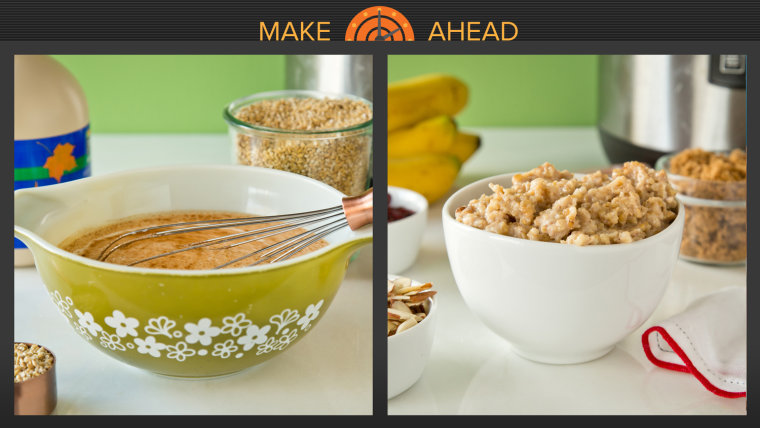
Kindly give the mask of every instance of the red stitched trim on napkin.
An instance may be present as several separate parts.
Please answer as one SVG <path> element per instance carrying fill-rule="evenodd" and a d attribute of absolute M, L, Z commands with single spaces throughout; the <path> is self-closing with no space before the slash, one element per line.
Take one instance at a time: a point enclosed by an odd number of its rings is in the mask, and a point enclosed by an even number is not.
<path fill-rule="evenodd" d="M 681 348 L 665 329 L 659 326 L 653 326 L 645 331 L 642 336 L 642 342 L 646 356 L 656 366 L 667 369 L 689 373 L 693 374 L 707 389 L 717 395 L 728 398 L 737 398 L 746 396 L 746 392 L 729 392 L 718 388 L 712 384 L 698 371 L 685 353 Z M 649 343 L 649 336 L 655 332 L 659 333 L 672 349 L 681 359 L 685 365 L 680 365 L 663 361 L 656 358 L 652 352 Z"/>

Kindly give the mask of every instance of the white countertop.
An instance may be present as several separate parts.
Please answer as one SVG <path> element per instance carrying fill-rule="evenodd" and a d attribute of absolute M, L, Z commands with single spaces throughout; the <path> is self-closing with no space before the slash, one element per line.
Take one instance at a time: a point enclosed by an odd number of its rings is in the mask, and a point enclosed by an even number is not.
<path fill-rule="evenodd" d="M 691 376 L 654 367 L 643 354 L 639 338 L 646 327 L 682 310 L 697 297 L 729 285 L 746 285 L 746 267 L 716 268 L 679 261 L 664 299 L 653 316 L 605 357 L 586 364 L 566 366 L 543 365 L 525 360 L 512 353 L 506 343 L 481 324 L 464 305 L 449 269 L 440 221 L 442 201 L 431 206 L 428 224 L 416 265 L 403 274 L 413 278 L 433 282 L 439 293 L 440 317 L 431 357 L 422 378 L 409 390 L 388 402 L 388 414 L 746 414 L 746 399 L 726 399 L 713 395 Z M 85 343 L 68 327 L 48 296 L 34 267 L 14 269 L 14 339 L 48 345 L 57 355 L 58 405 L 55 414 L 372 414 L 371 250 L 367 247 L 349 267 L 346 278 L 331 307 L 313 331 L 284 354 L 248 371 L 212 380 L 181 381 L 154 375 L 118 362 Z M 483 146 L 464 166 L 457 184 L 508 171 L 526 170 L 549 159 L 562 169 L 577 170 L 596 169 L 606 164 L 596 133 L 592 128 L 475 130 L 483 136 Z M 227 135 L 92 135 L 93 174 L 168 164 L 218 164 L 230 162 L 230 143 Z"/>
<path fill-rule="evenodd" d="M 746 398 L 733 399 L 721 398 L 705 389 L 693 375 L 657 368 L 645 357 L 641 343 L 641 335 L 646 328 L 681 311 L 696 298 L 731 285 L 746 286 L 746 267 L 715 267 L 678 261 L 665 296 L 655 312 L 640 328 L 625 339 L 610 354 L 591 362 L 573 365 L 547 365 L 526 360 L 513 353 L 507 343 L 480 323 L 465 305 L 457 289 L 447 258 L 441 223 L 443 199 L 430 207 L 422 247 L 414 266 L 401 274 L 420 281 L 432 282 L 438 293 L 439 317 L 431 356 L 421 379 L 407 391 L 388 401 L 388 413 L 392 415 L 407 414 L 746 414 Z M 549 160 L 559 168 L 577 171 L 601 168 L 607 163 L 594 128 L 561 128 L 557 129 L 472 129 L 482 136 L 482 147 L 463 167 L 456 185 L 462 185 L 481 178 L 513 171 L 524 171 Z"/>
<path fill-rule="evenodd" d="M 48 295 L 35 268 L 16 268 L 14 276 L 14 337 L 16 341 L 29 341 L 49 347 L 56 355 L 58 402 L 54 414 L 368 414 L 372 414 L 372 286 L 371 249 L 365 248 L 349 267 L 345 280 L 327 312 L 310 333 L 283 354 L 258 366 L 231 376 L 207 380 L 178 380 L 160 376 L 134 368 L 109 357 L 81 339 L 65 321 Z M 91 143 L 93 175 L 144 167 L 175 164 L 229 164 L 231 144 L 227 135 L 93 135 Z"/>

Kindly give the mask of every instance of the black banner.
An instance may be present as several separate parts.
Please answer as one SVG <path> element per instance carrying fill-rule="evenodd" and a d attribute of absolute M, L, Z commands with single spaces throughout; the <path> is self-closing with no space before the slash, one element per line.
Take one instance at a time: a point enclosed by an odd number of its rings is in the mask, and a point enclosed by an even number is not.
<path fill-rule="evenodd" d="M 655 0 L 623 1 L 595 0 L 580 2 L 558 0 L 486 1 L 472 2 L 446 0 L 413 3 L 400 1 L 368 2 L 317 2 L 313 1 L 265 2 L 246 0 L 202 1 L 194 0 L 157 2 L 148 0 L 63 2 L 55 0 L 30 0 L 21 2 L 3 2 L 0 15 L 0 40 L 115 41 L 119 40 L 188 41 L 195 40 L 218 41 L 273 41 L 273 27 L 279 25 L 280 39 L 313 42 L 346 40 L 347 31 L 362 11 L 379 6 L 392 8 L 404 17 L 413 30 L 414 41 L 568 41 L 697 40 L 760 40 L 760 2 L 755 0 L 713 1 L 659 1 Z M 367 16 L 365 25 L 372 24 L 372 16 Z M 392 16 L 383 16 L 390 25 Z M 399 31 L 394 40 L 404 32 Z"/>

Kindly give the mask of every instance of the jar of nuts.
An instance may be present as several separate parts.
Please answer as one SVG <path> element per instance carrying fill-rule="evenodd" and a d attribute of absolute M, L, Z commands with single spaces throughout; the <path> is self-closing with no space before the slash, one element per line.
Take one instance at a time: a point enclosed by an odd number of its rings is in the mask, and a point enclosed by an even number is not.
<path fill-rule="evenodd" d="M 656 169 L 664 169 L 668 174 L 669 180 L 678 193 L 677 197 L 682 204 L 686 212 L 684 231 L 680 251 L 681 258 L 692 261 L 713 264 L 741 264 L 746 262 L 747 254 L 747 223 L 746 200 L 747 193 L 746 170 L 746 152 L 737 149 L 731 152 L 713 152 L 695 148 L 659 158 Z"/>
<path fill-rule="evenodd" d="M 239 164 L 279 169 L 307 176 L 323 182 L 350 196 L 361 193 L 369 187 L 371 167 L 372 131 L 372 104 L 368 101 L 356 96 L 301 90 L 284 90 L 257 94 L 234 101 L 225 109 L 224 114 L 232 140 L 234 159 Z"/>

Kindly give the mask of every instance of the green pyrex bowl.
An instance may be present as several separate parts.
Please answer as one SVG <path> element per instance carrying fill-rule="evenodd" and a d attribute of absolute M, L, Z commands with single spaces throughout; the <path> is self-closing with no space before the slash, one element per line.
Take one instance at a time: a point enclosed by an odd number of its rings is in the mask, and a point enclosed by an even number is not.
<path fill-rule="evenodd" d="M 188 271 L 135 268 L 94 261 L 61 250 L 54 245 L 74 231 L 130 215 L 174 209 L 211 209 L 243 211 L 264 215 L 317 209 L 339 204 L 343 194 L 322 183 L 291 173 L 261 168 L 237 166 L 201 167 L 158 168 L 93 177 L 63 184 L 15 192 L 15 235 L 31 249 L 38 270 L 54 303 L 79 336 L 106 354 L 130 365 L 163 375 L 183 377 L 206 377 L 230 374 L 261 363 L 283 352 L 307 334 L 327 310 L 343 279 L 349 258 L 358 248 L 371 242 L 371 225 L 357 231 L 344 230 L 327 238 L 331 245 L 301 257 L 264 266 L 213 271 Z"/>

